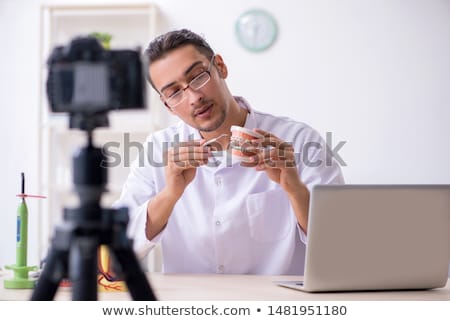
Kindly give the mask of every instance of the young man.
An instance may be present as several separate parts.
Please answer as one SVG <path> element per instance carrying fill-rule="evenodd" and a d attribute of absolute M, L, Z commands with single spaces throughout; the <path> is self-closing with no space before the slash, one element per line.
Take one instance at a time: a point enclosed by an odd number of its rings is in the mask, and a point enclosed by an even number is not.
<path fill-rule="evenodd" d="M 203 38 L 193 32 L 183 29 L 161 35 L 151 42 L 146 52 L 149 62 L 148 74 L 151 85 L 159 94 L 167 109 L 182 121 L 177 124 L 149 135 L 145 147 L 146 156 L 144 164 L 135 161 L 116 206 L 128 206 L 130 215 L 129 234 L 134 239 L 137 251 L 161 241 L 163 257 L 163 271 L 169 273 L 237 273 L 260 274 L 302 274 L 308 221 L 309 191 L 314 184 L 344 183 L 341 171 L 335 160 L 326 160 L 327 146 L 318 133 L 306 124 L 256 111 L 242 98 L 231 95 L 226 83 L 228 69 L 222 57 L 214 52 Z M 241 126 L 265 136 L 251 142 L 249 148 L 254 156 L 243 163 L 226 152 L 230 139 L 230 128 L 234 125 Z M 213 153 L 206 141 L 221 137 L 213 146 L 223 151 L 222 156 Z"/>

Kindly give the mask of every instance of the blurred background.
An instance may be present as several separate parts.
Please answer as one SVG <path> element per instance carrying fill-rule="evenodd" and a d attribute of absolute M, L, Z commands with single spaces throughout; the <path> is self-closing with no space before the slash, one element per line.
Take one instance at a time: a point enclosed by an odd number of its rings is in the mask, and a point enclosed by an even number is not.
<path fill-rule="evenodd" d="M 62 207 L 70 203 L 71 171 L 70 159 L 74 149 L 83 141 L 83 134 L 68 130 L 65 116 L 49 114 L 43 86 L 46 74 L 45 61 L 53 45 L 64 44 L 75 34 L 98 31 L 112 33 L 111 48 L 145 46 L 156 35 L 177 28 L 188 28 L 204 36 L 216 52 L 221 54 L 229 70 L 228 84 L 233 94 L 243 96 L 258 110 L 288 117 L 307 123 L 318 130 L 324 137 L 329 136 L 332 148 L 342 143 L 338 152 L 344 163 L 343 171 L 347 183 L 406 184 L 450 184 L 450 178 L 450 23 L 450 0 L 259 0 L 223 1 L 198 0 L 108 1 L 91 0 L 75 1 L 56 0 L 50 1 L 0 0 L 0 88 L 1 182 L 0 267 L 15 262 L 16 213 L 19 200 L 15 195 L 20 192 L 20 173 L 25 172 L 27 193 L 48 195 L 46 200 L 28 199 L 29 217 L 29 264 L 37 265 L 45 255 L 53 228 L 61 219 Z M 97 132 L 96 139 L 99 144 L 115 141 L 126 147 L 126 141 L 141 142 L 150 133 L 174 121 L 148 87 L 148 110 L 111 115 L 111 127 Z M 263 51 L 252 51 L 242 45 L 237 36 L 236 26 L 242 14 L 251 9 L 263 9 L 272 16 L 277 26 L 276 38 L 272 45 Z M 110 176 L 110 192 L 104 199 L 108 205 L 117 197 L 128 170 L 125 161 Z M 135 157 L 138 148 L 130 148 L 130 158 Z"/>

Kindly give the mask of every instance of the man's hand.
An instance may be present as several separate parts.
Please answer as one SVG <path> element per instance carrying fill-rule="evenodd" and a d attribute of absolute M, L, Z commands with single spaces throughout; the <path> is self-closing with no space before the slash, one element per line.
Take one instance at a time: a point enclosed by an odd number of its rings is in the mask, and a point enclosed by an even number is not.
<path fill-rule="evenodd" d="M 294 149 L 291 144 L 283 141 L 274 135 L 261 129 L 255 129 L 256 132 L 263 135 L 264 139 L 256 139 L 252 141 L 252 145 L 256 148 L 248 147 L 247 151 L 256 152 L 256 154 L 250 158 L 250 162 L 244 162 L 240 165 L 247 167 L 254 167 L 258 171 L 265 171 L 268 177 L 277 183 L 289 194 L 294 193 L 304 187 L 303 183 L 300 181 L 295 161 Z"/>
<path fill-rule="evenodd" d="M 269 178 L 280 185 L 287 194 L 297 219 L 299 226 L 307 234 L 309 200 L 310 196 L 307 187 L 301 181 L 299 177 L 295 161 L 294 149 L 292 145 L 283 141 L 271 133 L 258 129 L 253 130 L 265 137 L 261 139 L 252 140 L 251 146 L 246 151 L 256 153 L 256 154 L 250 158 L 250 162 L 242 162 L 241 166 L 254 167 L 258 171 L 265 171 Z"/>
<path fill-rule="evenodd" d="M 209 153 L 209 147 L 203 146 L 204 140 L 194 141 L 182 142 L 168 150 L 166 155 L 167 159 L 167 165 L 165 169 L 166 183 L 166 187 L 173 197 L 180 198 L 188 184 L 191 183 L 195 176 L 197 167 L 207 164 Z"/>
<path fill-rule="evenodd" d="M 204 140 L 194 141 L 182 142 L 168 150 L 164 156 L 167 164 L 165 168 L 166 185 L 148 204 L 147 210 L 146 233 L 147 238 L 151 240 L 159 233 L 161 232 L 166 225 L 176 203 L 182 195 L 185 189 L 193 180 L 195 176 L 197 167 L 204 165 L 208 162 L 209 151 L 209 147 L 203 146 Z"/>

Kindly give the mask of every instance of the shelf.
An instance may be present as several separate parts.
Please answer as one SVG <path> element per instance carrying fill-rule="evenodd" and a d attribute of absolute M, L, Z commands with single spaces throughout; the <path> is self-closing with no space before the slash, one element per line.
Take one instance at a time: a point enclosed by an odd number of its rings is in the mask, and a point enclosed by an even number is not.
<path fill-rule="evenodd" d="M 40 90 L 42 123 L 46 126 L 60 126 L 68 124 L 68 120 L 60 121 L 68 116 L 50 112 L 46 97 L 46 91 L 45 84 L 48 72 L 45 62 L 55 46 L 67 46 L 73 38 L 79 36 L 85 36 L 93 32 L 108 33 L 112 35 L 111 44 L 111 49 L 143 49 L 147 47 L 149 41 L 154 38 L 157 21 L 157 7 L 152 3 L 132 4 L 125 4 L 97 5 L 68 5 L 42 6 L 41 11 L 41 32 L 42 36 L 41 43 L 41 86 Z M 161 127 L 162 123 L 168 123 L 168 116 L 155 94 L 153 94 L 150 85 L 146 83 L 145 89 L 146 93 L 146 108 L 139 110 L 130 110 L 114 111 L 109 113 L 111 126 L 119 126 L 124 129 L 145 128 L 150 131 Z"/>
<path fill-rule="evenodd" d="M 109 8 L 100 7 L 96 9 L 93 7 L 83 9 L 55 9 L 54 17 L 55 18 L 63 18 L 65 19 L 73 17 L 89 17 L 93 16 L 96 17 L 100 16 L 105 17 L 114 16 L 122 18 L 125 16 L 140 17 L 147 19 L 148 17 L 148 7 L 134 8 L 117 7 L 117 8 Z"/>
<path fill-rule="evenodd" d="M 94 31 L 108 32 L 113 35 L 112 43 L 112 47 L 133 46 L 136 44 L 145 45 L 151 38 L 155 24 L 156 14 L 156 7 L 152 4 L 125 4 L 121 5 L 61 6 L 44 6 L 41 11 L 46 23 L 49 24 L 47 33 L 50 38 L 48 44 L 51 46 L 61 42 L 67 42 L 72 37 L 77 35 L 90 33 Z"/>
<path fill-rule="evenodd" d="M 156 6 L 150 3 L 132 4 L 125 3 L 106 5 L 45 5 L 41 7 L 40 71 L 39 130 L 39 193 L 47 196 L 46 202 L 40 202 L 40 226 L 38 252 L 40 256 L 44 255 L 55 226 L 61 221 L 64 207 L 70 207 L 78 204 L 78 197 L 73 190 L 73 181 L 72 156 L 78 148 L 86 144 L 86 133 L 80 130 L 69 129 L 68 113 L 52 113 L 49 108 L 46 93 L 46 82 L 48 71 L 45 63 L 54 47 L 58 45 L 68 45 L 75 36 L 84 36 L 93 32 L 112 33 L 111 49 L 128 49 L 145 48 L 150 40 L 154 38 L 158 16 Z M 146 84 L 146 101 L 147 105 L 145 109 L 112 111 L 108 113 L 109 126 L 95 129 L 93 135 L 94 143 L 98 148 L 109 142 L 119 143 L 114 152 L 132 162 L 138 155 L 138 150 L 133 143 L 144 143 L 147 137 L 153 131 L 168 125 L 169 116 L 158 97 L 152 93 L 150 85 Z M 108 169 L 107 191 L 102 195 L 101 202 L 103 207 L 109 207 L 119 196 L 123 185 L 129 173 L 129 166 L 123 161 L 116 166 Z"/>

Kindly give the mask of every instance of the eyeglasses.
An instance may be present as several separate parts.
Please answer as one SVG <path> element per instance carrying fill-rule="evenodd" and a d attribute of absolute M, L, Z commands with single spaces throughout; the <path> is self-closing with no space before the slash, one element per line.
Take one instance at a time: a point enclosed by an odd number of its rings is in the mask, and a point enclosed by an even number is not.
<path fill-rule="evenodd" d="M 178 89 L 165 98 L 165 94 L 161 94 L 167 107 L 174 108 L 180 104 L 186 99 L 187 95 L 185 91 L 189 88 L 194 91 L 196 91 L 200 89 L 208 83 L 211 78 L 211 74 L 210 71 L 214 61 L 215 55 L 213 55 L 210 61 L 210 66 L 209 64 L 208 70 L 202 72 L 196 76 L 188 83 L 186 87 Z"/>

